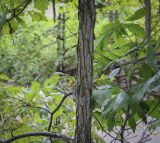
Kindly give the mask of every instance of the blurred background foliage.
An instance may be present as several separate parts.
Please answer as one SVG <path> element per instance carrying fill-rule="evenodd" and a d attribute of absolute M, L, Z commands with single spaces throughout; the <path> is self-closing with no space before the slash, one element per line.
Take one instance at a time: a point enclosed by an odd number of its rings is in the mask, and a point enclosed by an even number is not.
<path fill-rule="evenodd" d="M 0 46 L 0 138 L 4 139 L 22 133 L 33 131 L 47 131 L 50 112 L 54 110 L 65 94 L 75 90 L 76 51 L 78 35 L 78 20 L 77 1 L 73 0 L 55 0 L 56 13 L 53 13 L 52 1 L 47 0 L 43 1 L 39 0 L 29 1 L 17 0 L 11 1 L 1 0 L 0 31 L 1 29 Z M 120 139 L 120 133 L 124 128 L 135 132 L 141 122 L 146 124 L 144 131 L 150 129 L 151 133 L 159 124 L 160 117 L 159 113 L 160 107 L 160 91 L 160 74 L 159 70 L 160 34 L 160 6 L 159 1 L 155 0 L 151 1 L 152 10 L 151 15 L 151 23 L 152 25 L 151 36 L 148 40 L 146 36 L 145 19 L 147 11 L 144 7 L 144 2 L 140 0 L 125 0 L 121 1 L 117 0 L 96 0 L 96 8 L 97 18 L 95 30 L 94 72 L 94 82 L 93 103 L 94 107 L 93 114 L 93 128 L 92 132 L 95 143 L 103 143 L 105 140 L 96 133 L 101 130 L 107 136 L 110 132 L 115 138 Z M 75 120 L 75 116 L 74 95 L 67 98 L 59 110 L 54 115 L 52 131 L 63 133 L 69 136 L 74 136 Z M 62 32 L 58 26 L 58 16 L 64 12 L 66 16 L 65 23 L 65 42 L 64 71 L 57 71 L 59 59 L 64 56 L 57 54 L 58 44 L 57 40 L 58 34 Z M 20 140 L 16 142 L 32 142 L 36 143 L 40 142 L 47 143 L 51 141 L 47 138 L 33 138 L 29 138 Z M 61 143 L 61 140 L 54 140 L 55 143 Z M 21 12 L 25 5 L 27 6 L 25 10 Z M 144 135 L 140 141 L 146 139 Z M 121 128 L 117 131 L 117 127 Z"/>

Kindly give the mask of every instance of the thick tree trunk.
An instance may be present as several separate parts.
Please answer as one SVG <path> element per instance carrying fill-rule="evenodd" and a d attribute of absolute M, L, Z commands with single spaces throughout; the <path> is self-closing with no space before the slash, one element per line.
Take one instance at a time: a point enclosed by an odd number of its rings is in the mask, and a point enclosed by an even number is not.
<path fill-rule="evenodd" d="M 77 119 L 76 128 L 76 143 L 91 143 L 91 119 L 92 109 L 91 105 L 92 93 L 93 70 L 93 53 L 94 35 L 95 15 L 95 0 L 79 0 L 79 29 L 78 46 L 77 50 L 78 68 L 77 84 L 76 101 L 76 107 L 77 105 L 76 114 L 76 121 Z"/>
<path fill-rule="evenodd" d="M 145 17 L 145 26 L 146 32 L 147 40 L 149 40 L 151 36 L 151 1 L 149 0 L 144 0 L 145 7 L 147 10 L 148 11 Z"/>

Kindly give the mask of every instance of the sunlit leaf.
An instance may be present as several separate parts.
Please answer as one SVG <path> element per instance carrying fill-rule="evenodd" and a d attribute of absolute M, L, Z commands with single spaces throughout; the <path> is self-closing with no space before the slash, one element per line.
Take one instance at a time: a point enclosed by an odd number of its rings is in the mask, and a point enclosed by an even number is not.
<path fill-rule="evenodd" d="M 112 79 L 119 73 L 120 69 L 121 68 L 117 68 L 113 70 L 112 70 L 110 74 L 108 75 L 109 79 Z"/>
<path fill-rule="evenodd" d="M 130 23 L 125 23 L 127 24 L 122 24 L 122 26 L 124 29 L 128 29 L 131 33 L 139 37 L 143 37 L 141 38 L 145 37 L 146 34 L 144 28 L 142 27 L 138 24 Z"/>
<path fill-rule="evenodd" d="M 35 0 L 34 3 L 34 7 L 43 12 L 46 10 L 47 10 L 49 3 L 49 1 L 47 0 L 44 1 L 40 0 Z"/>
<path fill-rule="evenodd" d="M 146 8 L 142 8 L 140 9 L 139 9 L 131 16 L 126 20 L 129 21 L 134 21 L 139 19 L 145 16 L 147 12 L 147 9 Z"/>

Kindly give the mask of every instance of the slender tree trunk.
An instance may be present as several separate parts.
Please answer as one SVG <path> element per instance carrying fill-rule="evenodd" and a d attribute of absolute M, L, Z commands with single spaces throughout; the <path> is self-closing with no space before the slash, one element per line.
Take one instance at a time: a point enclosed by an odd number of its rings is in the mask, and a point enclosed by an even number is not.
<path fill-rule="evenodd" d="M 158 10 L 158 14 L 160 14 L 160 0 L 157 2 L 159 3 Z"/>
<path fill-rule="evenodd" d="M 61 60 L 62 62 L 61 57 L 62 59 L 61 54 L 61 13 L 59 13 L 58 18 L 57 32 L 57 71 L 61 71 Z"/>
<path fill-rule="evenodd" d="M 65 43 L 65 26 L 66 16 L 64 12 L 62 16 L 61 12 L 58 17 L 57 33 L 57 71 L 64 72 L 64 65 L 66 52 Z"/>
<path fill-rule="evenodd" d="M 115 20 L 118 20 L 119 16 L 118 18 L 118 10 L 116 10 L 115 13 Z"/>
<path fill-rule="evenodd" d="M 151 36 L 151 1 L 149 0 L 144 0 L 145 7 L 147 10 L 148 11 L 145 17 L 145 26 L 146 32 L 147 40 L 149 40 Z"/>
<path fill-rule="evenodd" d="M 66 48 L 66 44 L 65 33 L 66 29 L 64 28 L 66 28 L 65 24 L 66 20 L 66 14 L 64 11 L 63 15 L 62 24 L 62 61 L 61 65 L 62 63 L 61 67 L 62 71 L 65 71 L 65 65 L 66 51 L 67 53 Z"/>
<path fill-rule="evenodd" d="M 114 20 L 114 13 L 112 9 L 110 12 L 109 10 L 109 21 L 111 24 Z M 113 39 L 113 36 L 111 34 L 110 41 L 111 46 L 114 42 Z"/>
<path fill-rule="evenodd" d="M 92 93 L 93 70 L 93 53 L 94 35 L 95 15 L 95 0 L 79 0 L 79 8 L 78 6 L 79 12 L 79 32 L 77 53 L 78 65 L 77 89 L 76 94 L 76 121 L 77 119 L 76 128 L 76 143 L 91 143 L 91 123 L 92 109 L 91 105 Z"/>
<path fill-rule="evenodd" d="M 116 9 L 115 11 L 111 10 L 110 12 L 109 10 L 109 22 L 111 23 L 116 20 L 118 20 L 118 11 Z M 110 44 L 112 45 L 114 42 L 112 35 L 110 39 Z"/>
<path fill-rule="evenodd" d="M 109 12 L 109 21 L 110 23 L 113 22 L 114 16 L 114 14 L 112 10 L 110 11 Z"/>
<path fill-rule="evenodd" d="M 56 13 L 55 4 L 55 0 L 52 0 L 52 4 L 53 12 L 53 19 L 55 23 L 56 20 Z"/>

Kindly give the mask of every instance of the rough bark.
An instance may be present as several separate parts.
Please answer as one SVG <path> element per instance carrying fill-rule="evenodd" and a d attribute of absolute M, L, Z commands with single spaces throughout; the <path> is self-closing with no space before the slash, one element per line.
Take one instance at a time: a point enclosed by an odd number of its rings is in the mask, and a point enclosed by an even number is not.
<path fill-rule="evenodd" d="M 78 6 L 79 12 L 79 32 L 77 53 L 78 67 L 77 83 L 76 100 L 76 107 L 77 105 L 76 112 L 76 121 L 77 119 L 76 128 L 76 143 L 91 143 L 91 119 L 92 109 L 91 105 L 92 93 L 93 70 L 93 53 L 94 35 L 95 15 L 95 0 L 79 0 L 79 8 Z"/>
<path fill-rule="evenodd" d="M 147 9 L 147 13 L 145 17 L 145 26 L 146 32 L 147 40 L 149 40 L 151 36 L 151 1 L 149 0 L 144 0 L 145 8 Z"/>

